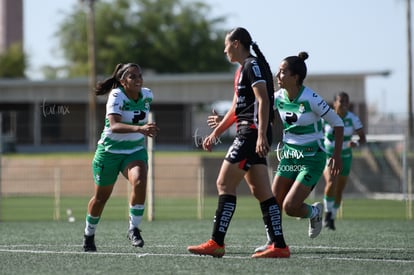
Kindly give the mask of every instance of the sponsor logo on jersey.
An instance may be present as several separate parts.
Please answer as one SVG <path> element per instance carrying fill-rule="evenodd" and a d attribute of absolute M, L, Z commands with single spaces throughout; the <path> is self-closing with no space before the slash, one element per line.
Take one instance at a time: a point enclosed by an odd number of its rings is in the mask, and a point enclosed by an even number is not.
<path fill-rule="evenodd" d="M 285 118 L 286 124 L 287 122 L 290 126 L 291 125 L 296 122 L 297 122 L 298 118 L 298 116 L 293 112 L 286 112 L 285 114 Z"/>
<path fill-rule="evenodd" d="M 253 71 L 256 77 L 261 78 L 262 76 L 260 68 L 258 65 L 254 65 L 252 68 Z"/>

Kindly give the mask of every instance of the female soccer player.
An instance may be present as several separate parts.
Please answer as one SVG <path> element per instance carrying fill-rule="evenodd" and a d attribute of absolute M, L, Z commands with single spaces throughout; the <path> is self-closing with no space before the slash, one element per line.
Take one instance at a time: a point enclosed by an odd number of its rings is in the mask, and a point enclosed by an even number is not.
<path fill-rule="evenodd" d="M 334 97 L 333 107 L 338 115 L 342 118 L 344 125 L 344 141 L 342 145 L 342 151 L 341 155 L 342 161 L 342 168 L 339 174 L 335 178 L 329 171 L 329 167 L 326 168 L 324 172 L 325 185 L 324 196 L 324 209 L 325 211 L 324 226 L 331 230 L 335 230 L 334 220 L 335 220 L 337 211 L 341 204 L 343 191 L 345 187 L 351 169 L 352 159 L 352 148 L 353 148 L 366 143 L 366 137 L 363 129 L 363 125 L 357 115 L 349 111 L 349 96 L 346 92 L 341 92 Z M 327 156 L 331 158 L 335 145 L 334 134 L 334 130 L 331 125 L 325 123 L 325 146 L 328 152 Z M 359 137 L 359 141 L 352 141 L 352 135 L 356 132 Z"/>
<path fill-rule="evenodd" d="M 104 95 L 109 93 L 106 108 L 105 126 L 98 144 L 92 164 L 95 187 L 94 195 L 89 202 L 84 233 L 84 243 L 83 247 L 85 252 L 92 252 L 96 251 L 94 238 L 96 229 L 105 205 L 111 194 L 120 171 L 127 178 L 132 187 L 132 191 L 130 196 L 129 225 L 127 236 L 133 246 L 141 247 L 145 244 L 138 228 L 143 216 L 146 193 L 147 171 L 147 152 L 145 146 L 145 136 L 155 137 L 159 130 L 155 123 L 148 123 L 148 115 L 153 97 L 152 90 L 143 87 L 142 71 L 138 64 L 129 63 L 117 65 L 111 77 L 96 85 L 96 95 Z"/>
<path fill-rule="evenodd" d="M 235 62 L 241 64 L 234 78 L 234 94 L 232 106 L 221 121 L 208 137 L 203 141 L 203 149 L 212 151 L 212 146 L 219 136 L 235 122 L 237 126 L 237 134 L 223 162 L 217 179 L 218 205 L 215 215 L 212 235 L 210 240 L 199 245 L 187 247 L 189 252 L 201 255 L 210 255 L 214 257 L 222 257 L 225 253 L 224 239 L 236 208 L 236 189 L 244 177 L 252 193 L 259 201 L 266 229 L 272 243 L 266 253 L 259 255 L 255 254 L 251 257 L 271 257 L 286 258 L 290 256 L 290 251 L 284 240 L 281 224 L 281 211 L 271 191 L 267 167 L 266 156 L 269 152 L 271 141 L 271 122 L 273 118 L 272 106 L 274 89 L 272 75 L 268 63 L 256 44 L 252 42 L 252 38 L 245 28 L 235 28 L 226 35 L 224 52 L 227 56 L 230 62 Z M 256 57 L 250 53 L 250 46 L 255 51 Z"/>
<path fill-rule="evenodd" d="M 274 108 L 278 110 L 283 124 L 283 146 L 277 153 L 280 160 L 272 186 L 272 190 L 278 202 L 289 216 L 309 218 L 309 229 L 308 234 L 311 239 L 318 236 L 322 228 L 323 203 L 315 203 L 311 205 L 304 202 L 315 186 L 323 173 L 326 161 L 326 155 L 323 145 L 323 139 L 322 118 L 332 126 L 335 132 L 335 148 L 328 164 L 332 175 L 336 176 L 341 168 L 341 146 L 343 138 L 343 123 L 341 119 L 317 93 L 302 84 L 308 71 L 305 62 L 308 57 L 307 52 L 302 52 L 297 56 L 289 56 L 281 62 L 276 78 L 280 89 L 275 93 Z M 256 248 L 256 254 L 260 255 L 269 250 L 269 244 Z"/>

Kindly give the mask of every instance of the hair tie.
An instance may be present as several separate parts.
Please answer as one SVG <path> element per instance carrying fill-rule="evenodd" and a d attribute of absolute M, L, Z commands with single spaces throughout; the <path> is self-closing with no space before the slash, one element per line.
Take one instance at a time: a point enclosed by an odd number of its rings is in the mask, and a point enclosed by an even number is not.
<path fill-rule="evenodd" d="M 128 70 L 130 67 L 134 67 L 134 66 L 138 68 L 140 67 L 137 64 L 133 63 L 126 63 L 128 64 L 124 64 L 120 70 L 122 71 L 123 69 L 123 72 L 120 78 L 120 80 L 122 80 L 126 74 Z"/>

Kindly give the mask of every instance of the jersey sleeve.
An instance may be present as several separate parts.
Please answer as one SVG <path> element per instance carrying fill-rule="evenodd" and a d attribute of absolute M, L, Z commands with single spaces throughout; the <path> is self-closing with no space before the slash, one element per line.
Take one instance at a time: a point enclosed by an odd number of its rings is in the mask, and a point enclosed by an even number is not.
<path fill-rule="evenodd" d="M 246 70 L 252 87 L 253 86 L 259 82 L 266 82 L 265 78 L 264 73 L 258 63 L 257 60 L 253 59 L 251 61 L 246 64 Z"/>
<path fill-rule="evenodd" d="M 141 93 L 142 91 L 143 97 L 143 98 L 147 99 L 147 101 L 151 103 L 153 100 L 153 94 L 151 89 L 147 88 L 142 88 Z"/>
<path fill-rule="evenodd" d="M 329 109 L 325 115 L 324 114 L 323 119 L 327 121 L 331 127 L 344 127 L 344 124 L 342 119 L 341 118 L 333 109 L 329 108 Z"/>
<path fill-rule="evenodd" d="M 333 109 L 330 108 L 330 107 L 324 99 L 316 93 L 314 91 L 312 95 L 311 106 L 312 110 L 333 127 L 342 126 L 343 128 L 344 124 L 341 118 L 336 113 Z"/>
<path fill-rule="evenodd" d="M 324 99 L 316 93 L 314 91 L 312 95 L 312 100 L 310 100 L 310 104 L 313 112 L 315 113 L 321 117 L 325 116 L 331 109 L 330 107 Z"/>
<path fill-rule="evenodd" d="M 108 115 L 113 114 L 117 114 L 121 115 L 122 113 L 122 106 L 123 102 L 122 97 L 122 92 L 118 90 L 112 90 L 108 96 L 108 98 L 106 106 L 106 114 Z"/>

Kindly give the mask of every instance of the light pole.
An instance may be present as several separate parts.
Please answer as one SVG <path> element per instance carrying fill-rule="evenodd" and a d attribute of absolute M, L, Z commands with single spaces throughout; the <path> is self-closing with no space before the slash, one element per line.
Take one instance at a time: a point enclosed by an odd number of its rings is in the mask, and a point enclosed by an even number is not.
<path fill-rule="evenodd" d="M 413 127 L 413 123 L 412 90 L 412 52 L 411 23 L 411 0 L 406 0 L 406 7 L 407 39 L 407 43 L 408 75 L 408 89 L 407 100 L 408 120 L 407 130 L 408 128 L 407 139 L 407 147 L 410 152 L 413 148 L 413 142 L 412 140 L 414 136 Z"/>
<path fill-rule="evenodd" d="M 95 38 L 95 17 L 94 6 L 95 0 L 81 0 L 82 2 L 86 2 L 88 7 L 87 20 L 88 56 L 89 78 L 89 87 L 88 92 L 89 106 L 88 110 L 89 116 L 88 115 L 89 126 L 88 145 L 90 152 L 95 150 L 97 131 L 96 120 L 96 97 L 94 91 L 95 86 L 96 82 L 96 55 L 95 51 L 96 47 Z"/>

